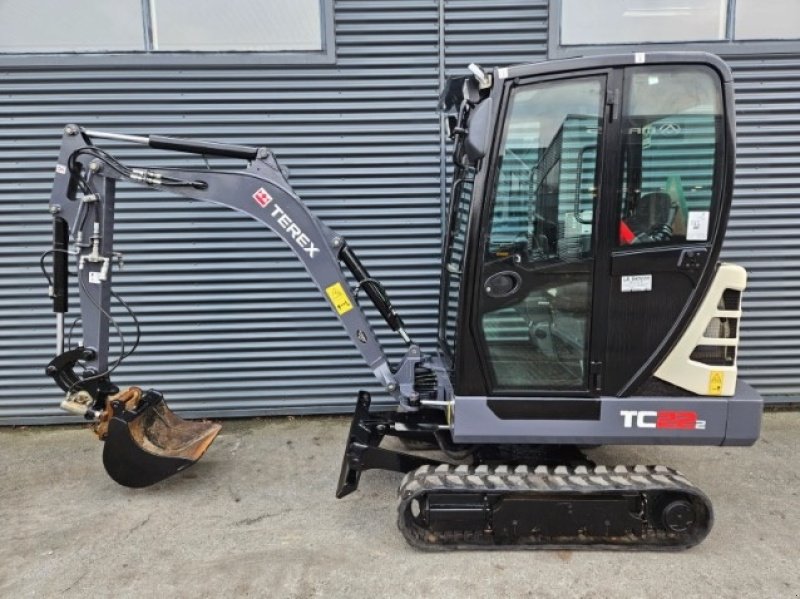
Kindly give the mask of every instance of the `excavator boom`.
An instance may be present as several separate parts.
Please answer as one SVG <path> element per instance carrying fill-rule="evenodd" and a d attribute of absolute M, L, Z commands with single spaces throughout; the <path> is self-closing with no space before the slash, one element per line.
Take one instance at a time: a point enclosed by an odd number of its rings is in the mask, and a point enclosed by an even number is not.
<path fill-rule="evenodd" d="M 410 399 L 402 393 L 413 385 L 413 365 L 425 359 L 413 344 L 382 286 L 372 278 L 344 239 L 315 218 L 293 191 L 274 156 L 268 150 L 155 136 L 149 138 L 86 130 L 76 125 L 66 125 L 49 208 L 53 216 L 53 309 L 57 316 L 57 355 L 48 365 L 47 372 L 66 394 L 62 408 L 97 422 L 98 436 L 106 442 L 103 461 L 107 471 L 121 485 L 137 487 L 153 484 L 197 462 L 221 429 L 217 424 L 188 422 L 173 414 L 158 391 L 133 388 L 122 391 L 111 381 L 111 374 L 136 347 L 127 349 L 120 331 L 121 355 L 112 363 L 109 357 L 109 333 L 121 330 L 111 315 L 111 299 L 122 301 L 111 289 L 113 268 L 123 257 L 113 250 L 115 182 L 124 180 L 190 198 L 221 204 L 248 215 L 268 227 L 286 242 L 307 270 L 382 386 L 403 405 Z M 111 139 L 175 151 L 250 159 L 247 169 L 240 171 L 131 168 L 125 165 L 94 144 L 95 139 Z M 389 324 L 410 346 L 408 365 L 392 373 L 382 348 L 347 281 L 344 269 L 349 271 Z M 64 349 L 64 316 L 69 306 L 69 259 L 74 257 L 80 293 L 83 345 Z"/>

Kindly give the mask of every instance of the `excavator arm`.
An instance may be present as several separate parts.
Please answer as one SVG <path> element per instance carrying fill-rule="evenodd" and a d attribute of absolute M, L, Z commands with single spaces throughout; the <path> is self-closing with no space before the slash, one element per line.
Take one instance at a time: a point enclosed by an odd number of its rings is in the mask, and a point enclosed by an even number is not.
<path fill-rule="evenodd" d="M 127 486 L 147 486 L 197 461 L 219 431 L 183 420 L 170 411 L 159 392 L 132 388 L 122 392 L 110 379 L 114 370 L 136 347 L 126 346 L 118 324 L 111 315 L 111 299 L 119 300 L 133 317 L 132 309 L 112 291 L 113 270 L 123 257 L 113 247 L 116 181 L 122 180 L 192 199 L 223 205 L 250 216 L 276 233 L 298 257 L 381 385 L 407 411 L 419 408 L 414 388 L 415 366 L 425 358 L 412 342 L 381 284 L 371 277 L 344 239 L 314 216 L 293 190 L 272 152 L 266 149 L 156 136 L 142 137 L 88 130 L 69 124 L 64 130 L 50 203 L 53 225 L 53 265 L 50 293 L 57 319 L 57 354 L 46 370 L 67 395 L 61 408 L 97 422 L 98 435 L 105 440 L 104 461 L 111 477 Z M 155 169 L 129 167 L 94 144 L 94 139 L 105 139 L 206 156 L 222 156 L 248 160 L 246 169 L 235 171 L 204 169 Z M 385 353 L 345 276 L 346 267 L 389 325 L 409 346 L 408 352 L 397 368 L 391 370 Z M 64 348 L 64 314 L 69 310 L 69 267 L 73 259 L 76 265 L 84 343 L 75 348 Z M 109 354 L 109 337 L 114 328 L 121 338 L 120 355 L 113 361 Z"/>

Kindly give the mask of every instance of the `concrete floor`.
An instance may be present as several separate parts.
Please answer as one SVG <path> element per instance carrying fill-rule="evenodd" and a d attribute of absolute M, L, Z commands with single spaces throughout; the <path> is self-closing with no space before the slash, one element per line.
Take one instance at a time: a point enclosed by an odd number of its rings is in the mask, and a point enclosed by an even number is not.
<path fill-rule="evenodd" d="M 100 596 L 191 597 L 253 596 L 310 597 L 597 597 L 800 597 L 800 412 L 766 413 L 763 438 L 754 448 L 602 448 L 591 453 L 595 461 L 607 463 L 662 463 L 676 467 L 706 491 L 716 506 L 716 526 L 703 544 L 684 553 L 536 552 L 424 553 L 409 548 L 394 526 L 395 492 L 402 475 L 382 472 L 365 473 L 359 492 L 341 501 L 333 497 L 348 420 L 339 417 L 229 421 L 205 458 L 189 471 L 144 491 L 121 488 L 105 476 L 100 460 L 101 444 L 81 427 L 0 429 L 0 597 Z"/>

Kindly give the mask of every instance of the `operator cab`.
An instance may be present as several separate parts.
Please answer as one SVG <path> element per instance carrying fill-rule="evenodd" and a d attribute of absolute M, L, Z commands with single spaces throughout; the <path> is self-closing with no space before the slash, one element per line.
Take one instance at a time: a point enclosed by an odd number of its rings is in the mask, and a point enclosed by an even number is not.
<path fill-rule="evenodd" d="M 475 78 L 452 82 L 443 97 L 453 106 L 458 84 L 463 87 L 458 117 L 451 118 L 456 166 L 449 209 L 439 333 L 440 347 L 451 369 L 456 396 L 514 397 L 518 396 L 569 397 L 624 396 L 645 392 L 659 394 L 672 385 L 653 377 L 653 372 L 680 338 L 714 278 L 730 205 L 734 155 L 733 110 L 730 71 L 712 55 L 675 53 L 590 58 L 496 69 L 482 82 Z M 728 346 L 705 357 L 718 365 L 735 366 L 735 347 Z M 719 331 L 730 334 L 736 323 L 722 322 Z"/>

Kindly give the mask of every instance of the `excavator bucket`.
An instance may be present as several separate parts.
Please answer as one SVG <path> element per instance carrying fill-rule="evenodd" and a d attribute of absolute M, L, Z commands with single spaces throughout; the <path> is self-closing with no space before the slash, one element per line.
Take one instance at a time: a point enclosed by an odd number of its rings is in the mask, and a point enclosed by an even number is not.
<path fill-rule="evenodd" d="M 153 390 L 143 392 L 134 386 L 109 398 L 104 412 L 96 429 L 98 436 L 105 441 L 103 461 L 106 470 L 113 480 L 124 486 L 138 488 L 152 485 L 189 467 L 202 457 L 221 429 L 221 425 L 210 422 L 199 422 L 183 420 L 170 410 L 161 394 Z"/>

